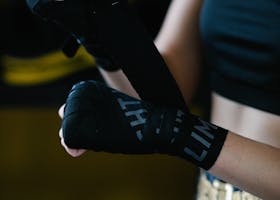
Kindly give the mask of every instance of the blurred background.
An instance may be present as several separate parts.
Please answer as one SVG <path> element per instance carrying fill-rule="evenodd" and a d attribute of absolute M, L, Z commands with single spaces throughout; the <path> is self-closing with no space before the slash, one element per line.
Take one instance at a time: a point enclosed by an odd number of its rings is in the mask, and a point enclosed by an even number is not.
<path fill-rule="evenodd" d="M 166 156 L 130 156 L 91 152 L 79 158 L 73 158 L 66 154 L 60 144 L 58 133 L 61 123 L 57 113 L 58 108 L 64 102 L 68 92 L 72 85 L 81 80 L 93 79 L 103 81 L 94 64 L 94 60 L 81 48 L 74 58 L 66 58 L 60 50 L 66 37 L 65 33 L 33 16 L 27 8 L 24 0 L 0 0 L 0 23 L 1 27 L 0 38 L 0 170 L 0 200 L 26 199 L 31 200 L 35 199 L 44 200 L 73 200 L 77 199 L 84 200 L 92 199 L 99 200 L 178 200 L 193 199 L 196 182 L 196 168 L 185 161 Z M 169 0 L 137 0 L 130 1 L 154 38 L 161 24 L 164 15 L 169 4 Z"/>

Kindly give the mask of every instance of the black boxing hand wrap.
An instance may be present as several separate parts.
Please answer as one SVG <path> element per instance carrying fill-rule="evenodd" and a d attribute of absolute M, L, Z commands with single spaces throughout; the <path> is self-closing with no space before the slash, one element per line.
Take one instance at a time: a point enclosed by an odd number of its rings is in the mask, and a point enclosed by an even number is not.
<path fill-rule="evenodd" d="M 202 120 L 186 111 L 173 108 L 158 107 L 146 102 L 135 99 L 122 93 L 107 87 L 100 83 L 92 81 L 87 81 L 76 84 L 72 89 L 67 99 L 62 127 L 63 131 L 63 135 L 66 145 L 71 148 L 82 149 L 88 149 L 96 151 L 102 151 L 114 153 L 135 154 L 143 154 L 158 153 L 176 156 L 186 159 L 207 170 L 214 164 L 222 148 L 228 131 Z"/>
<path fill-rule="evenodd" d="M 89 53 L 93 55 L 96 61 L 97 65 L 108 71 L 114 71 L 121 68 L 128 78 L 134 88 L 142 99 L 157 105 L 186 109 L 184 100 L 176 83 L 169 71 L 167 66 L 154 44 L 152 39 L 142 23 L 130 8 L 126 0 L 70 0 L 64 1 L 42 0 L 27 0 L 29 6 L 33 12 L 44 18 L 57 24 L 77 38 L 79 42 L 83 44 Z M 70 47 L 66 48 L 65 53 L 72 57 L 76 47 L 74 43 L 74 50 Z M 68 41 L 73 43 L 73 39 Z"/>
<path fill-rule="evenodd" d="M 119 65 L 114 59 L 107 51 L 105 46 L 102 43 L 100 39 L 100 34 L 98 30 L 98 25 L 94 17 L 94 8 L 102 9 L 106 5 L 109 6 L 110 1 L 98 0 L 93 1 L 81 0 L 78 1 L 76 0 L 56 1 L 52 0 L 26 0 L 28 6 L 32 12 L 40 17 L 46 21 L 52 22 L 71 35 L 66 41 L 62 49 L 66 56 L 73 57 L 76 53 L 81 43 L 87 49 L 89 53 L 93 55 L 98 66 L 108 71 L 115 71 L 120 69 Z M 105 5 L 103 2 L 107 2 Z"/>

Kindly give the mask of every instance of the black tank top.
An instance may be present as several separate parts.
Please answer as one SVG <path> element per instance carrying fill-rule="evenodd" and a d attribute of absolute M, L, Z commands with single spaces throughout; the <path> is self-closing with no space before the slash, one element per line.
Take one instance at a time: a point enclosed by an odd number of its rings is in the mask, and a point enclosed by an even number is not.
<path fill-rule="evenodd" d="M 200 26 L 206 65 L 211 68 L 212 74 L 212 82 L 213 90 L 222 95 L 235 101 L 266 111 L 280 115 L 280 0 L 204 0 L 204 4 L 201 11 Z"/>

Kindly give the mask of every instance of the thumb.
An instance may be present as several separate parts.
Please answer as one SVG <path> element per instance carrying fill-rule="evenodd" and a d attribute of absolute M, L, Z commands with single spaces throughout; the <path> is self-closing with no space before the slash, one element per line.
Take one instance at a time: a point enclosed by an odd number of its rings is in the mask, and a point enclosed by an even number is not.
<path fill-rule="evenodd" d="M 59 109 L 58 114 L 59 115 L 62 120 L 64 116 L 64 111 L 65 105 L 64 103 Z"/>

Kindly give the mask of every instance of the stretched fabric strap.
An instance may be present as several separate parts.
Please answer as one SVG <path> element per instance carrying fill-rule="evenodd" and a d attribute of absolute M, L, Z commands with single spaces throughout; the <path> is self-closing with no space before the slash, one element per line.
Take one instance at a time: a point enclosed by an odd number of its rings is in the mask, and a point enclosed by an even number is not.
<path fill-rule="evenodd" d="M 62 1 L 42 0 L 26 0 L 32 11 L 46 20 L 51 21 L 63 28 L 76 38 L 96 59 L 97 63 L 108 66 L 112 65 L 122 69 L 142 99 L 157 105 L 161 106 L 178 107 L 176 108 L 186 109 L 184 100 L 176 83 L 169 71 L 163 59 L 154 44 L 152 39 L 145 29 L 143 25 L 129 7 L 127 1 L 123 0 L 116 1 L 108 0 L 83 0 L 79 1 L 75 0 Z M 63 50 L 70 56 L 75 54 L 78 44 L 71 39 L 73 48 L 69 46 Z M 101 62 L 106 60 L 110 62 Z"/>
<path fill-rule="evenodd" d="M 102 37 L 102 42 L 106 48 L 109 54 L 115 58 L 142 99 L 155 104 L 180 108 L 185 108 L 185 104 L 182 96 L 176 83 L 163 59 L 154 44 L 152 39 L 143 25 L 130 9 L 126 3 L 119 2 L 113 5 L 109 8 L 96 11 L 95 15 L 93 16 L 98 24 L 99 37 Z"/>

